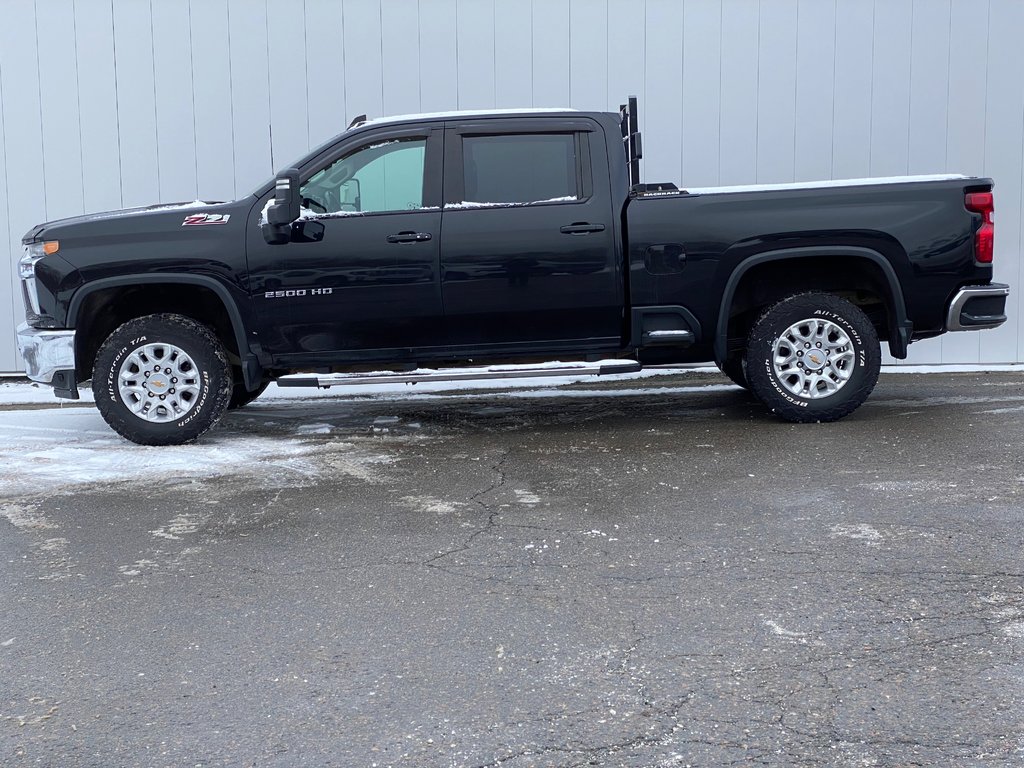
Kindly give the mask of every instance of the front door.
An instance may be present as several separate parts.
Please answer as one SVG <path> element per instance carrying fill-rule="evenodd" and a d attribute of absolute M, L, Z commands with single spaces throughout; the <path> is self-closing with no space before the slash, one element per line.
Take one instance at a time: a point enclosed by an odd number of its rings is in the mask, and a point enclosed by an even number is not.
<path fill-rule="evenodd" d="M 604 141 L 590 139 L 590 123 L 580 120 L 569 122 L 536 118 L 482 122 L 450 128 L 446 134 L 445 199 L 441 259 L 446 335 L 451 346 L 514 348 L 521 345 L 532 350 L 617 345 L 622 335 L 623 284 L 614 238 L 616 230 L 607 178 L 595 179 L 590 169 L 606 167 L 607 161 L 592 166 L 591 151 L 603 151 Z"/>
<path fill-rule="evenodd" d="M 320 242 L 292 242 L 282 245 L 267 245 L 256 226 L 250 227 L 249 243 L 250 289 L 257 315 L 262 320 L 261 343 L 282 364 L 316 364 L 410 357 L 413 348 L 437 344 L 443 332 L 439 274 L 440 208 L 440 169 L 443 134 L 428 128 L 383 136 L 378 132 L 357 146 L 348 146 L 302 174 L 303 220 L 324 228 Z M 262 199 L 254 210 L 261 210 L 266 201 Z"/>

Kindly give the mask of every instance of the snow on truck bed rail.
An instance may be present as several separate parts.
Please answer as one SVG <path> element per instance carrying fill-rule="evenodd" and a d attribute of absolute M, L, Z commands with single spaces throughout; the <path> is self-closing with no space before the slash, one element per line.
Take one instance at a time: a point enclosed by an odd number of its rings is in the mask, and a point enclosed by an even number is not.
<path fill-rule="evenodd" d="M 826 180 L 769 184 L 742 185 L 711 187 L 687 187 L 684 192 L 693 195 L 796 190 L 856 186 L 862 186 L 959 180 L 978 178 L 960 174 L 937 174 L 935 175 L 898 176 Z"/>

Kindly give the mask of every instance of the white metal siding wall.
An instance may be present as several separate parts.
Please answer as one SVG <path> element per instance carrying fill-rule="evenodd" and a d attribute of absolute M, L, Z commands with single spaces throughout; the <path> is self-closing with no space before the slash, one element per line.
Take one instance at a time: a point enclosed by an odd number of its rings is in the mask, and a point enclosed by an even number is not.
<path fill-rule="evenodd" d="M 0 233 L 0 263 L 10 263 L 9 279 L 0 279 L 0 371 L 18 369 L 12 330 L 23 314 L 15 273 L 21 235 L 37 221 L 131 205 L 242 196 L 274 171 L 345 127 L 351 117 L 459 108 L 542 106 L 613 109 L 631 92 L 640 96 L 645 142 L 645 178 L 704 185 L 945 172 L 991 175 L 997 180 L 996 278 L 1014 285 L 1010 322 L 998 331 L 951 335 L 912 347 L 911 362 L 1024 362 L 1024 316 L 1016 312 L 1021 289 L 1021 228 L 1024 175 L 1024 2 L 1013 0 L 151 0 L 0 0 Z"/>

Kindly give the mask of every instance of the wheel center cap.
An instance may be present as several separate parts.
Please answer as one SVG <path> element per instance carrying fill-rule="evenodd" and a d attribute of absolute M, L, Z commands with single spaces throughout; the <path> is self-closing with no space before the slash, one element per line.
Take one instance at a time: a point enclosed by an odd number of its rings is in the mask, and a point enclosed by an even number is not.
<path fill-rule="evenodd" d="M 806 360 L 810 363 L 811 367 L 818 368 L 824 365 L 826 358 L 824 352 L 819 349 L 811 349 L 806 354 Z"/>
<path fill-rule="evenodd" d="M 169 385 L 166 377 L 161 374 L 152 375 L 148 380 L 148 388 L 158 393 L 162 393 L 167 391 Z"/>

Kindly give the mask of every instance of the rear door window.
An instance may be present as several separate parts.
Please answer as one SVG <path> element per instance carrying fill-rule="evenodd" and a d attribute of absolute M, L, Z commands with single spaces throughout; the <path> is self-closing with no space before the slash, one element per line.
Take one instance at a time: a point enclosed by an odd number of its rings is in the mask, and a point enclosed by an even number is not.
<path fill-rule="evenodd" d="M 576 139 L 573 133 L 558 134 L 527 134 L 463 137 L 464 196 L 466 202 L 508 204 L 571 200 L 579 198 Z"/>

